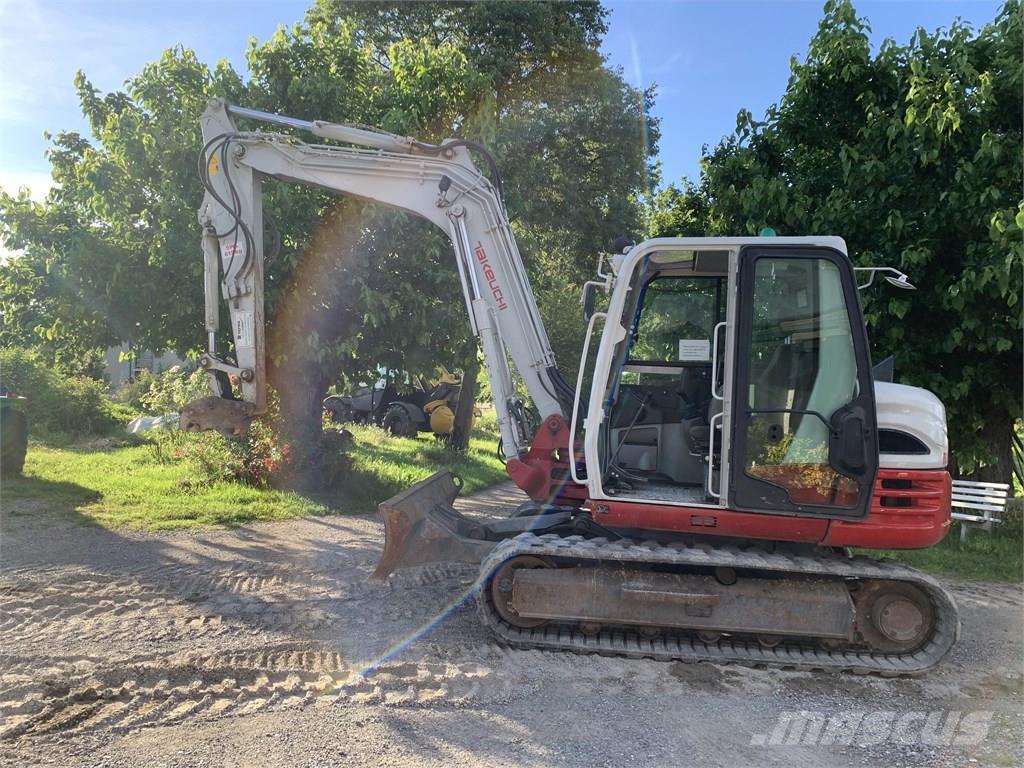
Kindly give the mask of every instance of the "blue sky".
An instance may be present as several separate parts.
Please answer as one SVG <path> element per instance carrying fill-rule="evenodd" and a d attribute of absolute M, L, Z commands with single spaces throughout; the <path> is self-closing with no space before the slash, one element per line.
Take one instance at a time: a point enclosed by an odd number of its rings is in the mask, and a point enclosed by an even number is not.
<path fill-rule="evenodd" d="M 37 198 L 47 189 L 49 176 L 43 131 L 86 130 L 73 90 L 74 72 L 81 67 L 100 90 L 113 90 L 169 46 L 184 43 L 210 64 L 225 57 L 242 70 L 248 36 L 267 38 L 280 23 L 288 25 L 301 18 L 308 2 L 252 0 L 89 2 L 81 0 L 0 0 L 0 187 L 10 190 L 26 184 Z M 757 2 L 660 0 L 607 3 L 611 10 L 604 50 L 613 65 L 622 67 L 625 77 L 636 86 L 659 85 L 655 113 L 662 121 L 661 157 L 665 183 L 697 174 L 702 144 L 714 144 L 734 128 L 737 110 L 744 106 L 758 116 L 784 92 L 791 55 L 802 55 L 821 17 L 822 0 L 801 0 Z M 1001 3 L 991 0 L 953 0 L 862 2 L 856 8 L 871 21 L 875 45 L 888 36 L 904 42 L 919 25 L 932 30 L 960 17 L 978 27 L 995 17 Z"/>

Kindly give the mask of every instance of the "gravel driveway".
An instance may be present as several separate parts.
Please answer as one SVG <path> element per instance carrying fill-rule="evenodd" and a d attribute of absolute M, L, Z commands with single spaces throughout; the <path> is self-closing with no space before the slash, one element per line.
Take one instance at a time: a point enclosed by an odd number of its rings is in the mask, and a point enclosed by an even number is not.
<path fill-rule="evenodd" d="M 104 530 L 23 500 L 5 505 L 0 527 L 0 765 L 135 766 L 508 765 L 610 765 L 951 766 L 1022 765 L 1022 595 L 1020 587 L 991 584 L 951 584 L 963 615 L 963 639 L 938 670 L 916 681 L 508 650 L 494 644 L 479 625 L 472 605 L 461 600 L 475 577 L 471 567 L 445 566 L 398 574 L 382 585 L 366 581 L 379 555 L 383 527 L 372 517 L 330 517 L 202 533 L 140 534 Z M 500 513 L 519 500 L 509 485 L 463 501 L 463 510 Z"/>

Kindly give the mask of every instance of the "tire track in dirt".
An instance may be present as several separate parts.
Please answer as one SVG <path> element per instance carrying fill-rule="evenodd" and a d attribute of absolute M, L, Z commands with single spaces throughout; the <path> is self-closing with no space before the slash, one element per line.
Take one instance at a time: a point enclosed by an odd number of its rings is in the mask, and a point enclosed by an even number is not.
<path fill-rule="evenodd" d="M 253 650 L 224 651 L 211 654 L 139 657 L 82 671 L 75 663 L 51 665 L 45 673 L 9 686 L 10 674 L 0 675 L 0 741 L 54 737 L 103 730 L 125 731 L 176 724 L 197 717 L 209 718 L 250 714 L 270 708 L 305 706 L 324 695 L 341 705 L 428 706 L 462 707 L 509 700 L 524 693 L 521 682 L 483 663 L 387 662 L 365 672 L 346 662 L 339 653 L 318 645 L 284 644 Z M 5 657 L 19 666 L 30 663 L 30 657 Z"/>
<path fill-rule="evenodd" d="M 6 572 L 0 585 L 0 640 L 10 649 L 41 642 L 70 651 L 91 651 L 101 644 L 115 644 L 123 640 L 146 641 L 191 640 L 250 632 L 305 632 L 321 629 L 349 615 L 377 620 L 376 604 L 390 599 L 396 589 L 443 582 L 462 572 L 457 568 L 436 568 L 387 582 L 368 581 L 368 567 L 331 575 L 306 569 L 255 564 L 250 568 L 233 568 L 225 572 L 207 571 L 190 564 L 177 564 L 139 572 L 139 577 L 113 576 L 81 569 L 27 573 L 19 580 L 12 579 L 18 574 Z M 367 610 L 353 610 L 352 604 L 364 604 Z"/>
<path fill-rule="evenodd" d="M 366 704 L 381 704 L 389 706 L 463 706 L 509 700 L 514 693 L 514 683 L 511 677 L 502 675 L 489 666 L 473 663 L 445 664 L 434 663 L 394 662 L 381 665 L 367 675 L 354 675 L 340 686 L 337 692 L 339 703 L 359 705 Z"/>
<path fill-rule="evenodd" d="M 958 601 L 969 601 L 983 606 L 994 605 L 1020 608 L 1024 607 L 1024 592 L 1020 584 L 1002 584 L 971 582 L 949 583 L 950 590 Z"/>
<path fill-rule="evenodd" d="M 426 663 L 389 661 L 369 668 L 346 664 L 337 652 L 315 644 L 311 632 L 344 621 L 351 627 L 418 624 L 424 606 L 408 603 L 396 610 L 393 593 L 413 587 L 450 591 L 472 583 L 474 571 L 458 565 L 442 565 L 403 573 L 383 583 L 368 579 L 371 565 L 339 566 L 328 571 L 254 563 L 223 569 L 180 563 L 147 569 L 122 569 L 108 576 L 101 568 L 23 569 L 0 574 L 0 640 L 11 653 L 0 655 L 0 740 L 38 739 L 105 729 L 128 730 L 181 723 L 192 719 L 242 715 L 277 706 L 299 706 L 325 694 L 342 703 L 373 703 L 389 706 L 460 706 L 510 697 L 510 685 L 488 665 L 468 663 Z M 211 651 L 230 642 L 266 642 L 266 631 L 274 632 L 282 641 L 256 650 Z M 105 650 L 135 647 L 136 653 L 119 662 Z M 149 644 L 168 651 L 152 655 L 142 650 Z M 185 643 L 203 649 L 174 652 Z"/>
<path fill-rule="evenodd" d="M 207 717 L 255 712 L 275 705 L 292 706 L 311 702 L 316 696 L 335 687 L 348 675 L 348 668 L 338 653 L 315 646 L 285 644 L 252 651 L 228 651 L 205 655 L 188 654 L 171 657 L 150 657 L 99 666 L 82 675 L 43 677 L 36 681 L 9 687 L 0 692 L 0 719 L 4 724 L 0 740 L 107 729 L 131 729 L 176 723 L 201 714 Z"/>
<path fill-rule="evenodd" d="M 59 610 L 35 611 L 27 607 L 5 614 L 0 633 L 5 643 L 12 647 L 41 642 L 67 643 L 75 647 L 115 642 L 128 638 L 139 640 L 197 639 L 205 636 L 264 630 L 314 630 L 339 619 L 338 612 L 331 609 L 331 601 L 300 599 L 272 602 L 257 598 L 250 600 L 228 600 L 221 598 L 188 605 L 170 600 L 156 600 L 145 603 L 132 600 L 119 604 L 104 602 L 93 605 L 84 604 Z"/>
<path fill-rule="evenodd" d="M 112 577 L 93 572 L 64 572 L 58 575 L 34 574 L 34 578 L 11 582 L 11 574 L 5 574 L 7 582 L 0 591 L 0 639 L 15 645 L 31 641 L 72 638 L 77 642 L 115 641 L 126 636 L 160 639 L 185 631 L 191 636 L 225 633 L 227 626 L 266 629 L 317 629 L 337 617 L 333 605 L 354 600 L 379 599 L 389 587 L 368 583 L 362 574 L 347 582 L 335 580 L 319 572 L 290 568 L 258 567 L 220 572 L 204 572 L 191 565 L 158 568 L 137 578 Z"/>
<path fill-rule="evenodd" d="M 29 604 L 48 599 L 70 601 L 84 596 L 92 600 L 128 594 L 139 597 L 162 596 L 183 599 L 195 599 L 214 594 L 245 594 L 335 583 L 318 572 L 288 568 L 271 568 L 233 569 L 223 572 L 205 570 L 200 567 L 184 565 L 126 574 L 105 574 L 93 571 L 69 572 L 65 570 L 52 575 L 36 572 L 22 576 L 14 573 L 3 573 L 0 584 L 0 607 L 17 605 L 19 600 Z"/>
<path fill-rule="evenodd" d="M 471 581 L 474 575 L 459 565 L 446 565 L 423 569 L 417 573 L 393 575 L 386 583 L 369 579 L 370 568 L 349 569 L 343 574 L 292 568 L 257 566 L 247 569 L 234 569 L 226 572 L 206 571 L 200 566 L 181 565 L 140 572 L 136 575 L 106 574 L 90 571 L 61 571 L 52 575 L 36 572 L 23 576 L 6 571 L 0 578 L 0 632 L 4 629 L 3 616 L 20 609 L 44 611 L 60 606 L 69 610 L 93 608 L 98 601 L 151 600 L 185 600 L 194 602 L 216 596 L 278 593 L 292 597 L 315 594 L 341 600 L 374 598 L 397 588 L 430 585 L 460 577 Z"/>

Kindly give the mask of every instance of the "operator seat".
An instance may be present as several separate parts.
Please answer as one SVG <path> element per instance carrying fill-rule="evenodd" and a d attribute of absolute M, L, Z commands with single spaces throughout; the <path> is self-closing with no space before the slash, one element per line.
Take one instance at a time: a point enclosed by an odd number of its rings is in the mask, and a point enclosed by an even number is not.
<path fill-rule="evenodd" d="M 698 423 L 690 425 L 684 432 L 692 453 L 706 454 L 710 443 L 710 421 L 713 417 L 722 412 L 722 401 L 712 398 L 708 406 L 707 418 Z M 716 438 L 715 447 L 716 454 L 721 448 L 721 440 Z"/>
<path fill-rule="evenodd" d="M 683 402 L 683 416 L 682 421 L 684 438 L 691 453 L 698 454 L 706 454 L 710 441 L 710 419 L 722 410 L 722 402 L 712 397 L 711 390 L 711 366 L 684 367 L 681 377 L 679 395 Z"/>

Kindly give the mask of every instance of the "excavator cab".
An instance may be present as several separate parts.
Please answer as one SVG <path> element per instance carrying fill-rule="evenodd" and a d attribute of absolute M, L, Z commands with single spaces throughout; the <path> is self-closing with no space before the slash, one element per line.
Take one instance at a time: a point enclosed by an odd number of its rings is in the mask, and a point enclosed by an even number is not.
<path fill-rule="evenodd" d="M 878 445 L 870 360 L 853 270 L 838 238 L 748 238 L 716 241 L 651 241 L 636 247 L 619 261 L 618 292 L 612 295 L 594 374 L 587 425 L 601 425 L 594 439 L 585 439 L 590 498 L 639 504 L 719 508 L 761 513 L 858 519 L 867 515 L 878 464 Z"/>
<path fill-rule="evenodd" d="M 611 496 L 628 498 L 639 491 L 643 498 L 703 503 L 709 499 L 707 475 L 720 466 L 721 439 L 712 447 L 712 421 L 720 431 L 721 401 L 713 396 L 712 381 L 722 373 L 722 360 L 712 361 L 712 341 L 717 325 L 725 322 L 727 291 L 727 262 L 716 256 L 696 258 L 688 254 L 686 260 L 644 259 L 630 288 L 636 300 L 628 301 L 625 314 L 628 324 L 626 338 L 618 344 L 603 396 L 606 406 L 601 448 L 602 488 Z"/>

